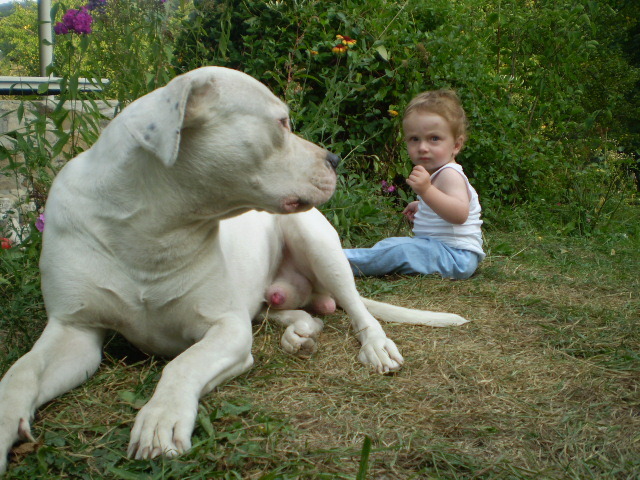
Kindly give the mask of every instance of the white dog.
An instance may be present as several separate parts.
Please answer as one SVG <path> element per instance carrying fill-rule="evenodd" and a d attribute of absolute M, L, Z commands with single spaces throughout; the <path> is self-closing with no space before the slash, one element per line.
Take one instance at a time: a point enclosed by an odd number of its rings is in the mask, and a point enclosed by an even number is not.
<path fill-rule="evenodd" d="M 209 66 L 181 76 L 128 106 L 103 132 L 96 144 L 66 165 L 54 181 L 46 207 L 46 225 L 41 259 L 42 287 L 48 315 L 48 324 L 35 346 L 8 371 L 0 384 L 0 472 L 5 470 L 8 450 L 18 439 L 31 439 L 30 422 L 37 407 L 85 381 L 99 366 L 105 331 L 116 330 L 144 351 L 175 358 L 166 365 L 153 396 L 137 415 L 131 434 L 129 455 L 138 459 L 177 455 L 189 449 L 199 398 L 218 385 L 251 368 L 252 320 L 265 306 L 265 292 L 277 277 L 283 257 L 325 298 L 330 297 L 351 317 L 353 328 L 362 345 L 358 359 L 382 373 L 398 370 L 404 359 L 368 310 L 385 320 L 445 326 L 465 323 L 461 316 L 403 309 L 360 298 L 336 232 L 314 206 L 330 199 L 335 187 L 338 157 L 290 132 L 287 107 L 262 84 L 241 72 Z M 322 323 L 303 311 L 278 310 L 269 315 L 288 325 L 282 344 L 288 352 L 313 351 Z"/>

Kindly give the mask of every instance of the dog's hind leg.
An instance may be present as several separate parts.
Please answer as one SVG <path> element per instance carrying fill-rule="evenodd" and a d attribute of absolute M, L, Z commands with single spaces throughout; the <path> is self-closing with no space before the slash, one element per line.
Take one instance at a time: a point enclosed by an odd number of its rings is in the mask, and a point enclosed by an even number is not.
<path fill-rule="evenodd" d="M 38 341 L 34 345 L 32 350 L 19 359 L 6 373 L 0 384 L 0 473 L 6 469 L 7 455 L 12 445 L 18 440 L 33 440 L 30 431 L 30 422 L 36 408 L 82 383 L 97 370 L 100 363 L 104 331 L 100 329 L 77 328 L 63 325 L 54 320 L 49 322 Z"/>
<path fill-rule="evenodd" d="M 333 313 L 336 308 L 335 300 L 328 294 L 316 291 L 308 278 L 297 269 L 289 250 L 285 247 L 282 262 L 274 279 L 265 292 L 265 300 L 271 309 L 293 311 L 304 308 L 320 315 L 327 315 Z M 285 315 L 282 320 L 275 319 L 286 326 L 293 322 L 288 320 L 289 316 Z"/>
<path fill-rule="evenodd" d="M 276 310 L 271 309 L 262 311 L 265 318 L 272 319 L 286 327 L 285 331 L 281 338 L 281 345 L 286 352 L 295 355 L 306 357 L 316 352 L 317 348 L 317 339 L 324 326 L 323 322 L 319 319 L 302 310 Z"/>
<path fill-rule="evenodd" d="M 388 338 L 378 321 L 369 313 L 358 293 L 350 266 L 343 252 L 337 232 L 320 212 L 314 209 L 307 212 L 295 215 L 281 217 L 285 241 L 290 250 L 296 266 L 314 285 L 318 284 L 322 291 L 327 292 L 350 317 L 354 331 L 362 346 L 358 358 L 364 364 L 372 366 L 379 374 L 401 369 L 403 359 L 393 341 Z"/>

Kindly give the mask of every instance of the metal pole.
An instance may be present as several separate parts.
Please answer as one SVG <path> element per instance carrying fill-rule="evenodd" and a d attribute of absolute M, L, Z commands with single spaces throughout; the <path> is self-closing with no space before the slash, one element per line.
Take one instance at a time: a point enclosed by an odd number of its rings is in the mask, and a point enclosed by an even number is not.
<path fill-rule="evenodd" d="M 51 0 L 38 0 L 39 41 L 40 65 L 40 75 L 44 77 L 48 76 L 46 71 L 48 66 L 53 62 L 53 55 L 51 15 Z"/>

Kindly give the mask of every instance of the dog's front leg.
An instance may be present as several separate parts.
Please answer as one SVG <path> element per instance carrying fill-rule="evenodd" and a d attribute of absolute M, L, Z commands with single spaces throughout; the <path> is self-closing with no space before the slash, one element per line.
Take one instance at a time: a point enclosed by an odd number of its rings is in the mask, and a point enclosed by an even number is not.
<path fill-rule="evenodd" d="M 362 346 L 358 358 L 363 364 L 372 366 L 378 373 L 386 373 L 399 370 L 404 361 L 394 342 L 388 338 L 378 321 L 371 315 L 363 303 L 357 290 L 351 269 L 342 249 L 338 235 L 334 228 L 320 212 L 314 209 L 306 213 L 282 217 L 283 229 L 287 246 L 291 252 L 297 267 L 307 272 L 335 299 L 337 304 L 350 316 L 354 331 Z"/>
<path fill-rule="evenodd" d="M 357 290 L 351 269 L 339 243 L 324 244 L 325 250 L 323 256 L 313 255 L 313 272 L 317 279 L 327 290 L 337 303 L 350 317 L 353 330 L 361 345 L 358 357 L 360 362 L 373 368 L 380 374 L 384 374 L 400 370 L 404 362 L 403 358 L 394 342 L 387 336 L 379 322 L 371 314 L 365 306 Z"/>
<path fill-rule="evenodd" d="M 245 319 L 229 318 L 220 321 L 209 329 L 203 338 L 166 365 L 153 396 L 137 415 L 131 434 L 128 456 L 138 459 L 149 459 L 162 455 L 174 457 L 190 449 L 191 445 L 191 436 L 195 423 L 199 398 L 220 384 L 248 370 L 254 364 L 251 353 L 252 337 L 250 318 Z"/>
<path fill-rule="evenodd" d="M 15 441 L 20 439 L 33 441 L 30 430 L 30 422 L 36 408 L 82 383 L 97 370 L 101 360 L 101 349 L 105 331 L 100 329 L 78 328 L 61 324 L 54 319 L 50 319 L 49 323 L 30 352 L 23 356 L 9 369 L 0 383 L 0 474 L 6 469 L 7 453 Z"/>

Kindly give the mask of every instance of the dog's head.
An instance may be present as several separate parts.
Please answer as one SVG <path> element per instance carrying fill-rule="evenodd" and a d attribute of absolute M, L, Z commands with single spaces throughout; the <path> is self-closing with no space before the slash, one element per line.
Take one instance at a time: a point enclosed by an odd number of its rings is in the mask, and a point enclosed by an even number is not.
<path fill-rule="evenodd" d="M 156 159 L 158 168 L 166 169 L 169 177 L 178 182 L 178 186 L 194 192 L 202 203 L 197 207 L 205 216 L 210 208 L 213 215 L 228 215 L 251 209 L 265 210 L 274 213 L 293 213 L 307 210 L 328 200 L 335 188 L 338 157 L 324 149 L 295 135 L 290 128 L 288 107 L 263 84 L 241 72 L 220 67 L 204 67 L 177 77 L 165 86 L 139 99 L 121 113 L 127 129 L 144 152 Z"/>

